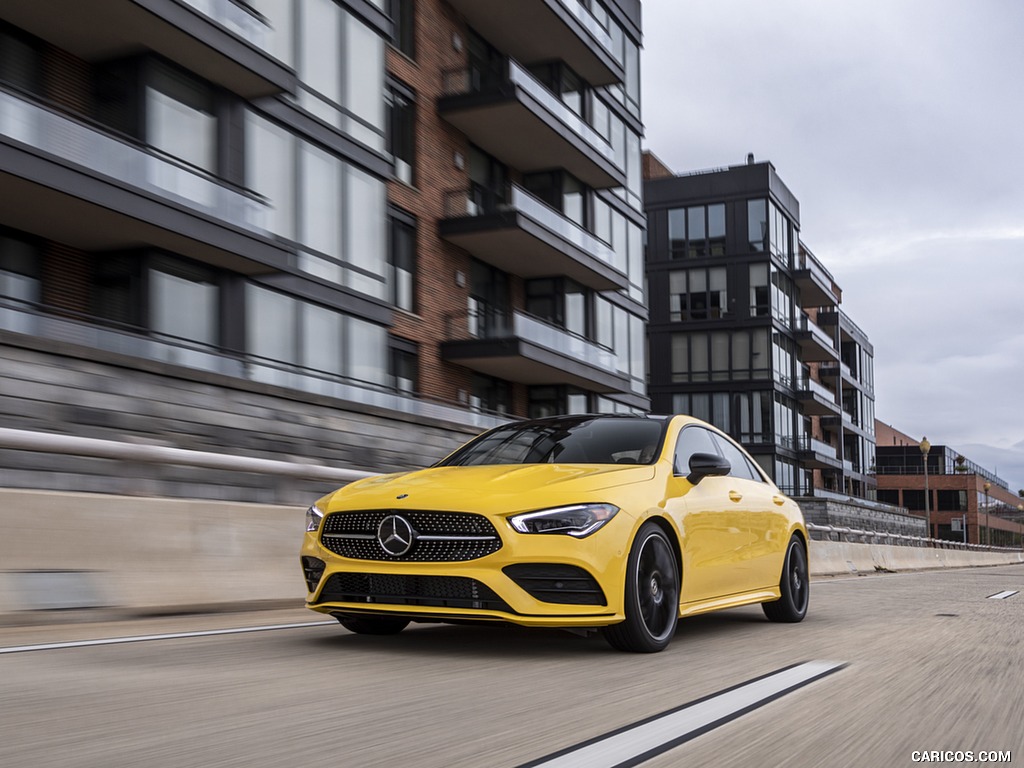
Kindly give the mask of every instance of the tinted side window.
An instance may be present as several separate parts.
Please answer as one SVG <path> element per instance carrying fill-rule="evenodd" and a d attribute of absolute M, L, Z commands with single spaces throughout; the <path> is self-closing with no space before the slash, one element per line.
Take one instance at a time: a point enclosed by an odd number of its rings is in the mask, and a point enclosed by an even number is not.
<path fill-rule="evenodd" d="M 678 475 L 685 475 L 689 473 L 689 458 L 695 453 L 706 453 L 715 454 L 719 453 L 712 441 L 712 434 L 705 429 L 695 426 L 690 426 L 682 429 L 677 443 L 674 462 L 674 472 Z"/>
<path fill-rule="evenodd" d="M 761 477 L 756 472 L 741 450 L 729 440 L 713 433 L 713 438 L 723 456 L 730 462 L 732 468 L 729 475 L 733 477 L 761 482 Z"/>

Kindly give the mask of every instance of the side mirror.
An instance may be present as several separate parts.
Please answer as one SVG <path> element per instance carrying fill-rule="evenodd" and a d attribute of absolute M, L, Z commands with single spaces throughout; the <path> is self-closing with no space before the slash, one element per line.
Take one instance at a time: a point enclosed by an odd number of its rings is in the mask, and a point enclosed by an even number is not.
<path fill-rule="evenodd" d="M 729 475 L 731 468 L 731 464 L 727 459 L 716 454 L 708 453 L 694 453 L 689 460 L 689 467 L 690 473 L 686 478 L 693 486 L 701 481 L 704 477 Z"/>

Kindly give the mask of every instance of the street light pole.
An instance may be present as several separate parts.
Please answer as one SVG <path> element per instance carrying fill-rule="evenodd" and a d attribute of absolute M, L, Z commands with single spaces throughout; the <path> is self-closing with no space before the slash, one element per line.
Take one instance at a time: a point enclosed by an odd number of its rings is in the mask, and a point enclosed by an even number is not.
<path fill-rule="evenodd" d="M 983 486 L 983 488 L 985 495 L 985 517 L 986 539 L 986 544 L 990 546 L 991 544 L 991 532 L 989 524 L 989 494 L 991 487 L 991 483 L 986 481 Z"/>
<path fill-rule="evenodd" d="M 926 532 L 926 538 L 932 539 L 932 532 L 930 516 L 930 498 L 928 482 L 928 456 L 931 446 L 930 442 L 924 437 L 919 446 L 923 456 L 924 476 L 925 506 Z"/>

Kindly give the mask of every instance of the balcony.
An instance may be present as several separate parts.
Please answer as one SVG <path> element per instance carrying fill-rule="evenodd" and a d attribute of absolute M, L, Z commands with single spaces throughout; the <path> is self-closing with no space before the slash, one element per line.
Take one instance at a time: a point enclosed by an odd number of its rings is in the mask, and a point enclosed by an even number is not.
<path fill-rule="evenodd" d="M 842 469 L 843 463 L 838 457 L 837 449 L 829 444 L 806 435 L 803 435 L 797 442 L 796 447 L 800 460 L 805 467 L 812 469 L 835 470 Z"/>
<path fill-rule="evenodd" d="M 819 382 L 807 377 L 800 377 L 795 380 L 794 385 L 796 396 L 802 407 L 802 412 L 806 415 L 817 415 L 821 416 L 838 414 L 841 406 L 837 403 L 835 394 Z"/>
<path fill-rule="evenodd" d="M 616 163 L 613 147 L 595 130 L 517 62 L 507 58 L 499 71 L 483 71 L 473 68 L 461 68 L 444 73 L 444 95 L 438 102 L 438 110 L 442 117 L 468 136 L 472 142 L 517 170 L 527 172 L 564 168 L 585 184 L 593 188 L 606 188 L 626 185 L 625 173 Z"/>
<path fill-rule="evenodd" d="M 492 309 L 476 309 L 450 316 L 446 320 L 447 341 L 441 344 L 441 356 L 446 360 L 488 375 L 523 384 L 566 384 L 601 393 L 630 393 L 632 388 L 629 376 L 618 371 L 618 357 L 609 349 L 515 309 L 509 314 Z"/>
<path fill-rule="evenodd" d="M 841 294 L 832 277 L 813 254 L 801 248 L 800 253 L 793 258 L 793 279 L 800 291 L 802 305 L 806 307 L 824 307 L 837 305 Z"/>
<path fill-rule="evenodd" d="M 794 325 L 794 337 L 801 350 L 801 359 L 805 362 L 811 362 L 834 361 L 838 355 L 833 339 L 807 316 L 801 313 Z"/>
<path fill-rule="evenodd" d="M 835 415 L 823 416 L 821 420 L 822 427 L 826 429 L 835 429 L 842 428 L 844 432 L 855 434 L 859 433 L 858 419 L 852 414 L 846 410 L 842 409 L 840 415 Z"/>
<path fill-rule="evenodd" d="M 263 225 L 268 206 L 256 196 L 85 121 L 72 118 L 15 93 L 0 88 L 0 193 L 5 201 L 0 217 L 2 222 L 87 251 L 111 250 L 149 245 L 192 256 L 248 274 L 272 272 L 282 268 L 289 254 L 271 240 Z"/>
<path fill-rule="evenodd" d="M 192 72 L 245 98 L 252 98 L 295 91 L 295 72 L 269 54 L 272 28 L 264 18 L 243 4 L 225 0 L 111 0 L 67 3 L 62 0 L 4 0 L 4 19 L 89 62 L 100 62 L 151 51 L 179 64 Z"/>
<path fill-rule="evenodd" d="M 580 0 L 524 0 L 514 3 L 503 0 L 450 0 L 450 4 L 464 16 L 470 25 L 497 48 L 528 64 L 562 59 L 588 83 L 595 86 L 612 84 L 624 80 L 624 67 L 621 57 L 621 38 L 617 43 Z"/>
<path fill-rule="evenodd" d="M 610 246 L 519 186 L 510 184 L 500 196 L 474 184 L 470 188 L 447 193 L 445 199 L 445 218 L 438 224 L 441 237 L 465 249 L 480 259 L 504 271 L 526 278 L 564 275 L 597 291 L 623 289 L 629 284 L 627 276 L 611 265 L 615 256 Z"/>

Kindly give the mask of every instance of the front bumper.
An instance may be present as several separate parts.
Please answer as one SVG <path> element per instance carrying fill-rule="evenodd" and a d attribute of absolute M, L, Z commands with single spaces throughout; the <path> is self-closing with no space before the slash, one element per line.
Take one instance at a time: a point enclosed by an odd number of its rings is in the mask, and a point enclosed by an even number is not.
<path fill-rule="evenodd" d="M 462 562 L 415 562 L 366 560 L 342 557 L 320 545 L 317 533 L 306 533 L 301 554 L 309 588 L 306 607 L 325 614 L 385 614 L 406 616 L 419 621 L 500 621 L 526 626 L 569 627 L 597 627 L 622 621 L 625 566 L 633 520 L 621 512 L 600 530 L 582 540 L 567 535 L 519 534 L 502 521 L 493 520 L 503 544 L 499 550 L 484 557 Z M 311 557 L 323 563 L 322 573 L 317 566 L 310 572 Z"/>

